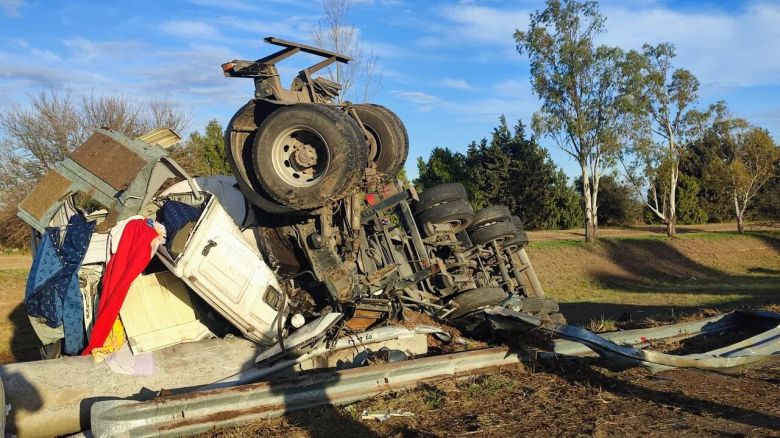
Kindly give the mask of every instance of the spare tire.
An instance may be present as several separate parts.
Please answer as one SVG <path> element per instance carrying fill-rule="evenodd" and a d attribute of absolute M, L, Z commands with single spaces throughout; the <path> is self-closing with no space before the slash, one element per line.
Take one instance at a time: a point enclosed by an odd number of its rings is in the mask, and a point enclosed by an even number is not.
<path fill-rule="evenodd" d="M 517 229 L 513 223 L 505 221 L 490 224 L 476 230 L 469 232 L 469 237 L 473 243 L 483 245 L 488 243 L 494 241 L 500 245 L 505 241 L 509 241 L 513 239 L 517 236 Z"/>
<path fill-rule="evenodd" d="M 468 231 L 476 230 L 491 223 L 511 220 L 511 214 L 509 210 L 506 206 L 498 205 L 487 207 L 480 210 L 476 213 L 474 222 Z"/>
<path fill-rule="evenodd" d="M 367 151 L 365 139 L 357 123 L 340 110 L 323 104 L 302 103 L 281 108 L 273 112 L 258 128 L 252 151 L 253 167 L 264 190 L 277 201 L 286 206 L 302 209 L 317 208 L 342 198 L 355 190 L 363 177 L 367 162 Z"/>
<path fill-rule="evenodd" d="M 459 183 L 444 183 L 426 189 L 419 194 L 419 201 L 414 203 L 413 208 L 414 214 L 419 214 L 439 204 L 459 200 L 467 200 L 468 198 L 465 187 Z"/>
<path fill-rule="evenodd" d="M 408 136 L 402 123 L 394 113 L 382 106 L 370 104 L 357 104 L 352 107 L 368 133 L 368 159 L 376 163 L 377 170 L 389 178 L 393 178 L 404 164 L 408 151 Z"/>
<path fill-rule="evenodd" d="M 454 297 L 450 302 L 458 305 L 457 309 L 447 317 L 453 319 L 459 318 L 480 309 L 488 306 L 497 305 L 504 301 L 509 296 L 501 287 L 482 287 L 480 288 L 472 289 L 464 292 Z"/>
<path fill-rule="evenodd" d="M 423 212 L 415 218 L 419 226 L 424 229 L 424 223 L 439 224 L 449 223 L 452 224 L 453 232 L 457 233 L 467 228 L 474 221 L 474 214 L 473 209 L 467 201 L 463 199 L 439 204 Z"/>

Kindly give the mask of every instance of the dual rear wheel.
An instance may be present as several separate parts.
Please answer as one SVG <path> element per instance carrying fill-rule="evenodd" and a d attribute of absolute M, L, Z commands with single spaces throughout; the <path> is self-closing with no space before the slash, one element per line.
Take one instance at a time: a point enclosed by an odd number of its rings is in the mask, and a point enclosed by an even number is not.
<path fill-rule="evenodd" d="M 314 209 L 341 199 L 360 188 L 370 160 L 382 175 L 393 178 L 404 164 L 408 150 L 408 136 L 402 122 L 387 108 L 369 104 L 353 105 L 351 110 L 357 117 L 352 117 L 340 107 L 322 104 L 301 103 L 275 108 L 257 127 L 246 158 L 242 162 L 251 173 L 241 186 L 257 194 L 267 202 L 253 202 L 259 207 L 272 213 L 297 212 Z M 235 156 L 236 146 L 231 144 L 228 151 Z M 258 188 L 253 187 L 252 181 L 257 181 Z M 258 196 L 247 196 L 252 200 Z"/>

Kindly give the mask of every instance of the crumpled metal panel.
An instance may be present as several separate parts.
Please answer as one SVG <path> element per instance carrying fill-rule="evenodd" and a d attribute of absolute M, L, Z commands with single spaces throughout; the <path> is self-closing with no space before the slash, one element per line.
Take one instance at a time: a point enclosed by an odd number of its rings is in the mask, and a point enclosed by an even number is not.
<path fill-rule="evenodd" d="M 105 226 L 112 226 L 115 222 L 136 214 L 140 209 L 147 194 L 151 174 L 160 159 L 167 156 L 167 151 L 158 145 L 132 139 L 120 133 L 105 129 L 99 129 L 84 143 L 55 167 L 20 205 L 17 215 L 41 233 L 70 195 L 80 192 L 87 194 L 111 211 Z"/>
<path fill-rule="evenodd" d="M 535 317 L 518 313 L 505 308 L 494 307 L 484 310 L 490 320 L 500 328 L 513 328 L 518 323 L 528 326 L 537 327 L 559 337 L 580 343 L 615 365 L 625 367 L 641 366 L 655 372 L 676 368 L 691 368 L 707 370 L 722 370 L 756 363 L 773 355 L 780 354 L 780 314 L 769 312 L 736 312 L 722 316 L 739 315 L 745 318 L 745 324 L 754 321 L 765 326 L 768 321 L 771 328 L 762 333 L 732 345 L 705 353 L 685 355 L 674 355 L 618 344 L 605 338 L 580 327 L 545 323 Z"/>

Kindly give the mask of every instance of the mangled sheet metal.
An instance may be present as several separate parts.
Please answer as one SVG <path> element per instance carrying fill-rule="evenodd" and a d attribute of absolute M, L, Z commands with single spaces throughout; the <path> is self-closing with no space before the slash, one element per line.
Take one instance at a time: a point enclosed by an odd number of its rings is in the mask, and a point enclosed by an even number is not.
<path fill-rule="evenodd" d="M 673 355 L 619 344 L 621 338 L 615 337 L 610 340 L 580 327 L 565 325 L 556 325 L 544 322 L 537 318 L 500 307 L 494 307 L 484 310 L 487 316 L 497 329 L 515 330 L 519 327 L 536 327 L 555 336 L 582 344 L 614 365 L 624 367 L 642 366 L 654 372 L 677 368 L 691 368 L 707 370 L 721 370 L 753 364 L 780 353 L 780 314 L 769 312 L 732 312 L 711 321 L 721 332 L 725 326 L 735 327 L 738 319 L 745 325 L 752 324 L 759 325 L 767 330 L 759 334 L 729 346 L 699 354 Z M 666 330 L 668 337 L 674 337 L 665 327 L 643 330 L 646 336 L 653 337 L 653 330 Z M 701 332 L 707 330 L 707 326 L 694 321 L 691 325 L 700 327 Z M 689 336 L 693 332 L 678 327 Z M 636 331 L 628 336 L 637 336 Z M 640 334 L 640 340 L 645 336 Z"/>
<path fill-rule="evenodd" d="M 178 165 L 167 157 L 166 147 L 176 143 L 181 138 L 170 129 L 156 130 L 138 139 L 132 139 L 120 133 L 105 129 L 99 129 L 84 143 L 47 173 L 18 207 L 18 216 L 41 233 L 49 225 L 63 225 L 56 220 L 63 206 L 73 208 L 71 197 L 80 193 L 90 197 L 108 209 L 108 216 L 102 225 L 105 230 L 118 221 L 138 213 L 168 178 L 177 176 L 182 177 L 186 175 Z"/>

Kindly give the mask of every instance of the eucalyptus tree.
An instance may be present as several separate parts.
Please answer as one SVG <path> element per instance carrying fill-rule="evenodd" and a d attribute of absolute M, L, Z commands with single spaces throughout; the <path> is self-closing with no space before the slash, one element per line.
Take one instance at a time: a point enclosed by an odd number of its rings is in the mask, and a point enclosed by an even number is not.
<path fill-rule="evenodd" d="M 694 108 L 698 98 L 699 81 L 689 70 L 672 67 L 672 59 L 676 56 L 675 47 L 667 42 L 653 46 L 645 43 L 641 52 L 633 50 L 628 52 L 621 69 L 623 76 L 621 107 L 631 118 L 631 129 L 624 130 L 628 146 L 622 160 L 628 177 L 648 208 L 667 226 L 667 235 L 672 237 L 676 234 L 677 210 L 677 190 L 680 177 L 680 160 L 686 150 L 685 145 L 695 134 L 707 114 Z M 648 195 L 643 193 L 643 187 L 649 187 Z"/>
<path fill-rule="evenodd" d="M 623 51 L 618 48 L 596 45 L 595 39 L 604 32 L 605 17 L 599 12 L 597 1 L 547 0 L 545 9 L 531 14 L 528 31 L 515 31 L 518 52 L 527 54 L 530 61 L 531 84 L 534 92 L 542 102 L 540 110 L 535 113 L 532 126 L 536 134 L 550 138 L 557 147 L 574 158 L 580 167 L 585 220 L 585 237 L 588 242 L 596 239 L 598 223 L 598 189 L 602 174 L 613 165 L 621 146 L 619 133 L 625 121 L 618 108 Z"/>

